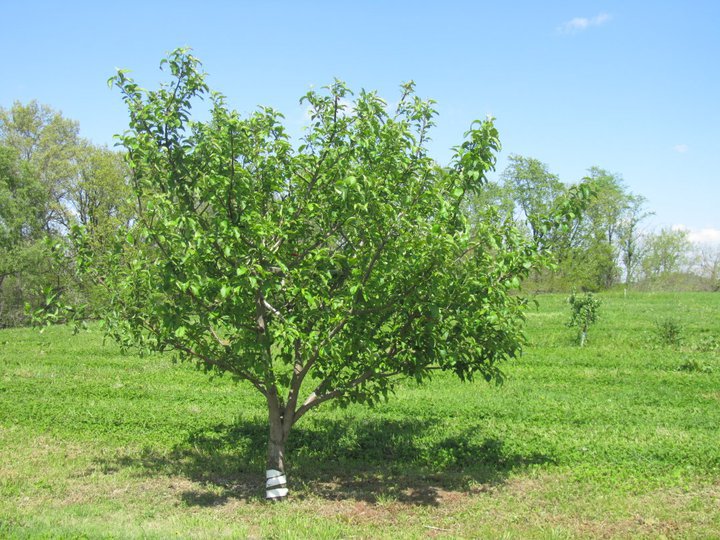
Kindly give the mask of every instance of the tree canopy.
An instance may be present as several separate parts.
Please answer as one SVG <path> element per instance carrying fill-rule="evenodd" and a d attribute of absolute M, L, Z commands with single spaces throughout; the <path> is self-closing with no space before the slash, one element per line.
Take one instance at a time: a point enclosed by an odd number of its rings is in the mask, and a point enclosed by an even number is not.
<path fill-rule="evenodd" d="M 536 243 L 508 219 L 490 219 L 470 226 L 463 209 L 464 201 L 484 185 L 500 145 L 492 120 L 473 123 L 448 166 L 439 166 L 428 154 L 426 146 L 436 113 L 433 102 L 416 97 L 413 83 L 404 84 L 394 109 L 374 92 L 361 91 L 356 95 L 341 81 L 302 97 L 310 113 L 310 124 L 297 144 L 288 137 L 279 112 L 263 106 L 245 118 L 229 108 L 223 95 L 209 90 L 197 59 L 185 50 L 177 50 L 161 63 L 170 71 L 170 80 L 157 90 L 145 91 L 122 70 L 111 81 L 121 90 L 130 114 L 130 128 L 121 138 L 131 166 L 137 218 L 123 225 L 108 250 L 94 249 L 88 228 L 75 231 L 81 269 L 107 288 L 110 301 L 105 315 L 109 332 L 124 345 L 173 352 L 211 371 L 228 373 L 251 384 L 267 399 L 269 416 L 268 497 L 286 495 L 284 446 L 292 426 L 310 410 L 329 400 L 375 403 L 387 396 L 400 376 L 422 381 L 438 370 L 450 371 L 463 379 L 502 380 L 501 361 L 517 356 L 523 342 L 522 325 L 527 299 L 516 293 L 522 279 L 544 260 Z M 210 101 L 210 118 L 204 122 L 191 119 L 191 107 L 205 97 Z M 571 210 L 572 198 L 560 213 L 546 219 L 558 225 Z"/>

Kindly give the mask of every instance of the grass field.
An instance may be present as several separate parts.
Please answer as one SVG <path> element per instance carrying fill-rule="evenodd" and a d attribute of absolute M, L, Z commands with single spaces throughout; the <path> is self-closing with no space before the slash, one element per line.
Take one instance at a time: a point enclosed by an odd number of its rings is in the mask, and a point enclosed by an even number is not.
<path fill-rule="evenodd" d="M 601 319 L 590 331 L 588 344 L 583 350 L 573 344 L 573 331 L 564 326 L 570 312 L 562 296 L 541 296 L 528 321 L 529 346 L 521 360 L 507 366 L 508 381 L 501 387 L 459 381 L 441 375 L 424 387 L 404 382 L 389 403 L 375 409 L 325 407 L 302 419 L 289 443 L 291 500 L 277 505 L 262 501 L 266 423 L 264 404 L 248 387 L 235 385 L 227 378 L 209 378 L 187 365 L 173 365 L 167 357 L 124 357 L 94 329 L 76 336 L 64 328 L 0 330 L 0 538 L 423 538 L 539 538 L 618 537 L 720 538 L 720 295 L 709 293 L 655 294 L 602 294 Z"/>

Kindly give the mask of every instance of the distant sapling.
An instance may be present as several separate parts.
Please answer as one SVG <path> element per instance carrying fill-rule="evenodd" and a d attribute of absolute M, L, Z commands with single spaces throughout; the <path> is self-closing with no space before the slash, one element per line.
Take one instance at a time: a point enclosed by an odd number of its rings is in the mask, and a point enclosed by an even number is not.
<path fill-rule="evenodd" d="M 596 322 L 598 317 L 598 311 L 601 301 L 595 297 L 592 293 L 586 293 L 581 296 L 577 294 L 574 291 L 567 300 L 571 308 L 571 316 L 568 327 L 578 327 L 578 340 L 581 347 L 583 347 L 587 338 L 587 332 L 590 326 Z"/>

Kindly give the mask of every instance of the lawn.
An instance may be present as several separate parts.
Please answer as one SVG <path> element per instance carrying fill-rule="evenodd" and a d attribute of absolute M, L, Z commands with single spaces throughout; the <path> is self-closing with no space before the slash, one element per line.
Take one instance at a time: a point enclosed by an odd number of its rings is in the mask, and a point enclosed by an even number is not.
<path fill-rule="evenodd" d="M 639 537 L 720 538 L 720 295 L 711 293 L 603 293 L 599 322 L 590 329 L 586 348 L 575 346 L 564 296 L 543 295 L 528 318 L 528 343 L 523 358 L 508 364 L 506 384 L 462 383 L 442 374 L 422 388 L 405 381 L 388 403 L 376 408 L 324 406 L 302 419 L 289 442 L 291 500 L 276 505 L 263 502 L 266 414 L 259 395 L 225 377 L 209 378 L 189 365 L 172 363 L 169 356 L 122 356 L 96 326 L 74 337 L 68 328 L 0 330 L 0 538 L 419 538 L 516 538 Z"/>

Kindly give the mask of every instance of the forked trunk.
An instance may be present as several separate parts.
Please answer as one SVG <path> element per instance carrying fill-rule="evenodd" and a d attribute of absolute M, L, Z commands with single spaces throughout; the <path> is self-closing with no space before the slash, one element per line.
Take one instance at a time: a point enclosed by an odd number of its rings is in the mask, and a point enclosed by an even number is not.
<path fill-rule="evenodd" d="M 283 418 L 277 404 L 269 403 L 269 433 L 266 478 L 266 500 L 278 501 L 287 497 L 288 493 L 287 482 L 285 472 L 285 445 L 287 437 L 287 430 L 284 429 Z"/>

